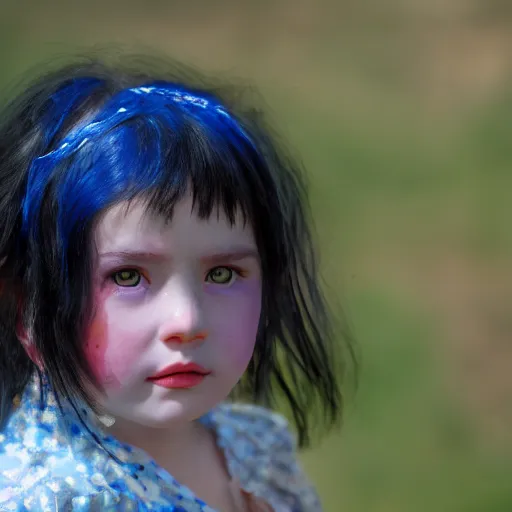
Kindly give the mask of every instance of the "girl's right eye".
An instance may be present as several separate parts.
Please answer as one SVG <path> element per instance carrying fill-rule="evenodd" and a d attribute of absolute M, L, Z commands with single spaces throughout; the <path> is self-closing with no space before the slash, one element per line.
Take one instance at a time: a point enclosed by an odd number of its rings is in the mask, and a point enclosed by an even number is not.
<path fill-rule="evenodd" d="M 115 284 L 121 287 L 135 287 L 139 285 L 142 279 L 142 275 L 138 270 L 134 269 L 124 269 L 113 273 L 111 277 Z"/>

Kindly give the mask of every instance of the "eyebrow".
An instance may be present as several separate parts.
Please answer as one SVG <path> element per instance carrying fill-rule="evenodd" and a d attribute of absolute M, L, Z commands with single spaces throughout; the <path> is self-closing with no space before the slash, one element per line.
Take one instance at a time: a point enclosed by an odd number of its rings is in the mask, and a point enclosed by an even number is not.
<path fill-rule="evenodd" d="M 254 248 L 248 247 L 232 248 L 227 251 L 207 255 L 200 258 L 201 262 L 209 264 L 217 264 L 228 261 L 237 261 L 251 258 L 259 261 L 259 252 Z M 131 260 L 149 262 L 160 262 L 169 261 L 170 257 L 161 253 L 157 253 L 144 251 L 116 251 L 112 252 L 99 253 L 99 259 Z"/>
<path fill-rule="evenodd" d="M 213 254 L 202 257 L 201 260 L 204 263 L 213 264 L 217 264 L 222 263 L 228 261 L 237 261 L 251 258 L 259 261 L 259 255 L 257 249 L 246 247 L 248 248 L 238 248 L 224 252 L 218 253 Z"/>
<path fill-rule="evenodd" d="M 115 251 L 111 252 L 100 253 L 98 258 L 102 259 L 131 260 L 144 261 L 164 261 L 170 259 L 162 254 L 150 252 L 142 251 Z"/>

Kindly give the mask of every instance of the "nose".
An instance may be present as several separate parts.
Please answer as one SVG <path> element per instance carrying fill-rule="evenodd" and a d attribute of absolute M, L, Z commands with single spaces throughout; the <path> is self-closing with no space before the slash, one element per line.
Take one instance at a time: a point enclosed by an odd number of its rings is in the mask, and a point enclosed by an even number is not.
<path fill-rule="evenodd" d="M 162 341 L 170 343 L 187 343 L 198 340 L 202 340 L 206 339 L 206 334 L 204 331 L 200 331 L 200 332 L 188 334 L 181 332 L 177 332 L 165 337 Z"/>
<path fill-rule="evenodd" d="M 206 339 L 207 333 L 203 326 L 201 309 L 198 299 L 194 293 L 183 286 L 175 286 L 172 291 L 163 293 L 164 297 L 162 306 L 163 312 L 162 316 L 163 320 L 159 329 L 159 339 L 165 343 L 179 343 L 183 344 Z"/>

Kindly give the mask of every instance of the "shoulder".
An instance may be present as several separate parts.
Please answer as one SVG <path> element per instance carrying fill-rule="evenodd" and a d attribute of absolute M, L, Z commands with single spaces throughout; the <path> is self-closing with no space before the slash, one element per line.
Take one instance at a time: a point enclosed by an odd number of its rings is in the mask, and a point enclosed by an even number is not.
<path fill-rule="evenodd" d="M 259 406 L 237 403 L 223 403 L 215 410 L 214 417 L 216 422 L 219 427 L 228 433 L 230 432 L 234 435 L 243 433 L 243 437 L 257 448 L 267 451 L 270 446 L 274 448 L 280 446 L 285 450 L 290 451 L 294 451 L 296 446 L 295 439 L 289 428 L 288 421 L 281 415 Z"/>
<path fill-rule="evenodd" d="M 264 408 L 252 405 L 227 403 L 219 406 L 213 413 L 213 419 L 221 447 L 224 449 L 231 474 L 238 479 L 245 490 L 269 501 L 275 510 L 322 510 L 317 494 L 306 475 L 297 457 L 296 439 L 289 427 L 288 421 L 281 415 Z"/>
<path fill-rule="evenodd" d="M 55 398 L 48 392 L 42 394 L 37 379 L 25 393 L 19 408 L 14 411 L 5 427 L 0 433 L 0 511 L 56 511 L 83 512 L 91 510 L 99 510 L 107 512 L 121 510 L 154 511 L 185 510 L 189 512 L 200 512 L 206 509 L 204 504 L 161 469 L 143 453 L 120 443 L 113 437 L 103 435 L 87 418 L 81 423 L 67 410 L 57 407 Z"/>
<path fill-rule="evenodd" d="M 115 496 L 104 486 L 94 485 L 79 463 L 42 450 L 31 450 L 30 454 L 25 448 L 11 444 L 6 451 L 0 448 L 0 510 L 19 511 L 57 510 L 84 511 L 95 507 L 106 511 L 115 510 Z"/>
<path fill-rule="evenodd" d="M 83 512 L 94 510 L 113 512 L 120 510 L 130 510 L 163 512 L 175 507 L 177 511 L 186 502 L 188 512 L 199 512 L 204 509 L 191 493 L 186 494 L 175 482 L 162 481 L 153 471 L 151 467 L 138 469 L 137 475 L 133 476 L 133 464 L 119 465 L 105 452 L 97 450 L 81 454 L 77 451 L 65 450 L 51 450 L 35 444 L 28 450 L 24 443 L 0 443 L 0 511 L 22 512 L 56 511 Z"/>
<path fill-rule="evenodd" d="M 76 512 L 86 512 L 90 511 L 115 512 L 121 510 L 136 510 L 140 512 L 167 512 L 171 510 L 193 512 L 204 512 L 204 506 L 190 491 L 179 488 L 177 484 L 170 485 L 167 481 L 160 480 L 153 475 L 135 480 L 124 474 L 123 470 L 118 470 L 116 475 L 112 475 L 111 469 L 105 468 L 105 474 L 97 472 L 91 475 L 86 469 L 86 465 L 82 463 L 63 464 L 57 471 L 50 470 L 47 464 L 35 457 L 30 462 L 16 467 L 0 453 L 0 511 L 21 512 L 59 511 Z M 2 464 L 7 461 L 11 464 L 8 470 Z"/>

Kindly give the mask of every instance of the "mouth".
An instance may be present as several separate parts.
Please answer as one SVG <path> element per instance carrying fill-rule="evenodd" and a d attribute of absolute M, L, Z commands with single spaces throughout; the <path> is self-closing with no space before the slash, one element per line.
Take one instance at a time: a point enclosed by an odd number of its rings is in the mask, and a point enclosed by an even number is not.
<path fill-rule="evenodd" d="M 186 389 L 195 387 L 201 383 L 211 372 L 201 366 L 194 363 L 178 363 L 167 367 L 152 376 L 147 378 L 147 381 L 164 388 L 171 389 Z"/>

